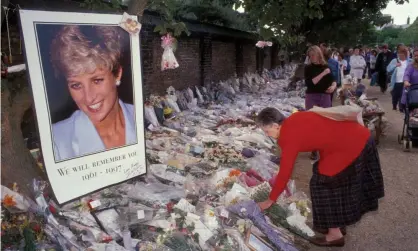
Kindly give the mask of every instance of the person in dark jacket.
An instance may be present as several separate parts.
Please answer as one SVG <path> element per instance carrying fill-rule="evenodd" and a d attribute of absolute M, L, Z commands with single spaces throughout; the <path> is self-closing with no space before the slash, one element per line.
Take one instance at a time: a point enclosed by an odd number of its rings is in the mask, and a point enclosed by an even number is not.
<path fill-rule="evenodd" d="M 339 67 L 339 62 L 332 58 L 332 51 L 328 49 L 322 49 L 324 56 L 327 61 L 329 69 L 331 70 L 331 73 L 338 86 L 341 84 L 340 72 Z M 335 93 L 331 93 L 331 102 L 332 102 L 334 94 Z"/>
<path fill-rule="evenodd" d="M 351 54 L 349 50 L 350 49 L 345 49 L 344 51 L 343 58 L 347 63 L 347 65 L 344 70 L 343 73 L 345 75 L 349 75 L 351 70 L 350 60 Z"/>
<path fill-rule="evenodd" d="M 385 93 L 387 89 L 388 85 L 388 77 L 386 69 L 393 57 L 393 53 L 390 52 L 387 45 L 382 45 L 382 50 L 377 57 L 376 64 L 376 70 L 378 73 L 378 85 L 380 86 L 382 93 Z"/>

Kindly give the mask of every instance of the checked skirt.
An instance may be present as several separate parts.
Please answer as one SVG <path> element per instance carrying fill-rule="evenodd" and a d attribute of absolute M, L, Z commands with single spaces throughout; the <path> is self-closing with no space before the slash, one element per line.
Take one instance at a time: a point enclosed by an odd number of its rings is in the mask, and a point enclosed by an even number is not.
<path fill-rule="evenodd" d="M 318 169 L 318 161 L 313 165 L 313 175 L 310 181 L 310 188 L 312 204 L 313 222 L 314 227 L 324 229 L 348 226 L 359 221 L 364 213 L 378 209 L 378 200 L 384 196 L 384 186 L 379 157 L 377 149 L 373 139 L 371 137 L 359 157 L 348 167 L 343 171 L 335 176 L 330 177 L 319 174 Z"/>

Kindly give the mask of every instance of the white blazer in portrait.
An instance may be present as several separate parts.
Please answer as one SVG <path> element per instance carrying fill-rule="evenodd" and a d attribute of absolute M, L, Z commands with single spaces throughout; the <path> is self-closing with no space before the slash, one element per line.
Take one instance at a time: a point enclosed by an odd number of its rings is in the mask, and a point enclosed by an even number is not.
<path fill-rule="evenodd" d="M 106 148 L 93 124 L 85 113 L 80 110 L 77 110 L 68 118 L 52 125 L 52 132 L 55 161 L 59 161 L 106 150 Z M 120 99 L 119 102 L 123 112 L 125 121 L 125 129 L 126 145 L 134 144 L 137 142 L 135 121 L 134 116 L 135 113 L 133 105 L 124 103 Z"/>

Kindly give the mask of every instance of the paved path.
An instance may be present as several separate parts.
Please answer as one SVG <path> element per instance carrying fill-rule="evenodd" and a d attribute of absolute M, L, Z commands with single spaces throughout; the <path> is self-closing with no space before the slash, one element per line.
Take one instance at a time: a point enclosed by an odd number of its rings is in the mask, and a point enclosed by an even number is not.
<path fill-rule="evenodd" d="M 382 94 L 377 87 L 370 87 L 367 92 L 369 97 L 377 97 L 386 112 L 386 117 L 389 121 L 389 127 L 385 137 L 381 138 L 379 149 L 380 156 L 385 185 L 386 196 L 381 200 L 378 212 L 366 214 L 358 224 L 349 227 L 345 247 L 341 248 L 326 248 L 312 247 L 310 251 L 332 250 L 333 251 L 418 251 L 418 149 L 408 153 L 403 152 L 401 146 L 397 142 L 397 136 L 402 128 L 403 114 L 392 110 L 390 93 Z M 298 160 L 294 175 L 298 188 L 309 194 L 309 179 L 312 172 L 308 154 L 300 154 Z"/>

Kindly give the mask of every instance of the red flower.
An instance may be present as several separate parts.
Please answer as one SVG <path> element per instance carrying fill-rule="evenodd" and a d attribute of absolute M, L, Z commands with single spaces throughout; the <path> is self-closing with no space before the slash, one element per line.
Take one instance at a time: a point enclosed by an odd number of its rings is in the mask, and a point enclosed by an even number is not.
<path fill-rule="evenodd" d="M 108 243 L 112 241 L 113 240 L 111 236 L 107 236 L 103 238 L 103 242 L 106 243 Z"/>
<path fill-rule="evenodd" d="M 174 203 L 173 202 L 169 202 L 166 206 L 168 213 L 171 213 L 173 211 Z"/>
<path fill-rule="evenodd" d="M 31 226 L 32 230 L 36 232 L 40 232 L 41 230 L 41 229 L 40 225 L 34 222 L 31 224 Z"/>
<path fill-rule="evenodd" d="M 56 209 L 51 205 L 49 205 L 49 209 L 52 214 L 56 214 Z"/>

